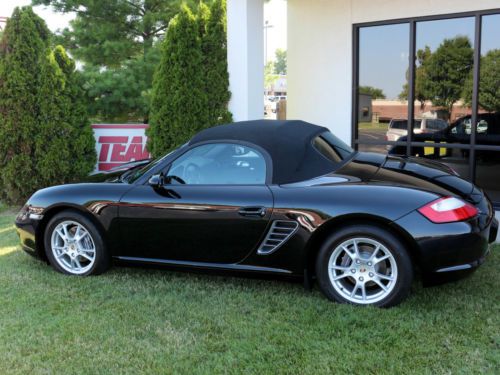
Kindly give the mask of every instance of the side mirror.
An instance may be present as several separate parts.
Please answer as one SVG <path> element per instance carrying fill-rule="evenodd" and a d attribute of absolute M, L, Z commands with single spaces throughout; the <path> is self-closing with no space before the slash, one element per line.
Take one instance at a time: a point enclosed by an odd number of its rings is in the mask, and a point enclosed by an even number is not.
<path fill-rule="evenodd" d="M 161 174 L 156 174 L 152 176 L 151 176 L 148 182 L 149 185 L 156 188 L 160 187 L 164 185 L 164 176 Z"/>

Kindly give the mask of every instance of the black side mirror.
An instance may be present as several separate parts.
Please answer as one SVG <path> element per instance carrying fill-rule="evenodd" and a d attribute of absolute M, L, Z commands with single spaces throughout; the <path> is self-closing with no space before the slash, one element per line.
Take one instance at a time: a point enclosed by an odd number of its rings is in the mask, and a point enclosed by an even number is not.
<path fill-rule="evenodd" d="M 164 178 L 163 174 L 154 174 L 156 175 L 152 175 L 148 181 L 148 184 L 153 187 L 157 188 L 163 186 L 164 184 Z"/>

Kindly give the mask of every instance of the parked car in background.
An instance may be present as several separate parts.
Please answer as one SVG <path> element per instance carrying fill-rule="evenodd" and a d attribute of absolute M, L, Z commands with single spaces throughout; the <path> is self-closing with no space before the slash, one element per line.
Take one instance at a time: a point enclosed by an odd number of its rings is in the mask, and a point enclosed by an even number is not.
<path fill-rule="evenodd" d="M 387 307 L 400 303 L 409 294 L 416 268 L 424 279 L 445 275 L 463 276 L 482 264 L 497 234 L 498 226 L 491 203 L 481 190 L 459 177 L 447 166 L 426 159 L 356 152 L 325 128 L 300 121 L 269 121 L 261 120 L 219 126 L 203 130 L 178 149 L 137 169 L 131 164 L 132 174 L 125 178 L 114 176 L 112 182 L 61 185 L 39 190 L 26 203 L 15 219 L 23 250 L 50 263 L 56 271 L 71 275 L 93 275 L 106 271 L 113 261 L 118 263 L 163 266 L 179 269 L 214 270 L 243 274 L 272 275 L 302 279 L 307 287 L 315 280 L 326 297 L 336 302 Z"/>
<path fill-rule="evenodd" d="M 442 144 L 450 143 L 459 144 L 470 144 L 471 130 L 471 116 L 467 115 L 458 119 L 444 129 L 435 132 L 427 133 L 415 133 L 412 138 L 412 141 Z M 478 115 L 476 133 L 476 144 L 491 146 L 500 146 L 500 112 L 482 113 Z M 440 159 L 448 157 L 452 154 L 452 150 L 438 147 L 420 147 L 416 146 L 412 148 L 412 155 L 430 158 Z M 500 152 L 483 150 L 478 149 L 475 156 L 484 160 L 498 160 Z M 406 146 L 389 146 L 389 154 L 406 154 Z M 465 148 L 462 152 L 464 156 L 468 156 L 469 150 Z M 401 141 L 406 141 L 407 137 L 406 135 L 398 139 Z"/>
<path fill-rule="evenodd" d="M 447 128 L 448 124 L 445 120 L 439 119 L 431 119 L 426 118 L 422 119 L 414 119 L 413 132 L 415 134 L 426 134 L 435 132 L 443 130 Z M 389 124 L 387 133 L 386 134 L 386 140 L 391 141 L 398 141 L 402 137 L 407 135 L 408 119 L 392 119 Z"/>

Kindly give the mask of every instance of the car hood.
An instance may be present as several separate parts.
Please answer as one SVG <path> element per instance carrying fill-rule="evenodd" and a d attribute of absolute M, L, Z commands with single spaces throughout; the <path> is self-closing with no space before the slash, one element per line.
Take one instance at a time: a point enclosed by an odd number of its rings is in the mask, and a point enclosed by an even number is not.
<path fill-rule="evenodd" d="M 135 170 L 137 170 L 145 166 L 151 162 L 151 158 L 142 160 L 126 163 L 112 169 L 108 171 L 100 172 L 93 173 L 86 178 L 84 182 L 98 183 L 101 182 L 124 182 L 124 177 L 131 173 Z"/>
<path fill-rule="evenodd" d="M 444 164 L 426 159 L 413 157 L 387 155 L 359 152 L 352 160 L 334 174 L 352 176 L 358 178 L 364 182 L 393 185 L 410 187 L 433 192 L 443 195 L 457 195 L 469 201 L 476 203 L 482 199 L 483 195 L 481 191 L 469 182 L 461 178 L 449 167 Z"/>

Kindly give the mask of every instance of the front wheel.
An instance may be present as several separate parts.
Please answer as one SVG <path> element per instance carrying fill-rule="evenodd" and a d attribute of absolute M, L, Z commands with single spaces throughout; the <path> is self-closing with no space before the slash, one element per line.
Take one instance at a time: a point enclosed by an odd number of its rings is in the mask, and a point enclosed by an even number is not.
<path fill-rule="evenodd" d="M 360 225 L 346 227 L 333 234 L 325 241 L 320 250 L 316 262 L 316 273 L 319 285 L 324 294 L 330 299 L 339 302 L 360 305 L 374 305 L 380 307 L 390 307 L 398 304 L 409 294 L 413 277 L 413 270 L 410 258 L 402 242 L 389 232 L 374 226 Z"/>
<path fill-rule="evenodd" d="M 83 276 L 102 273 L 110 267 L 110 258 L 101 235 L 99 231 L 93 223 L 86 217 L 79 212 L 67 210 L 57 214 L 50 221 L 46 228 L 45 233 L 44 242 L 46 254 L 53 268 L 60 272 L 71 275 L 79 275 Z"/>

